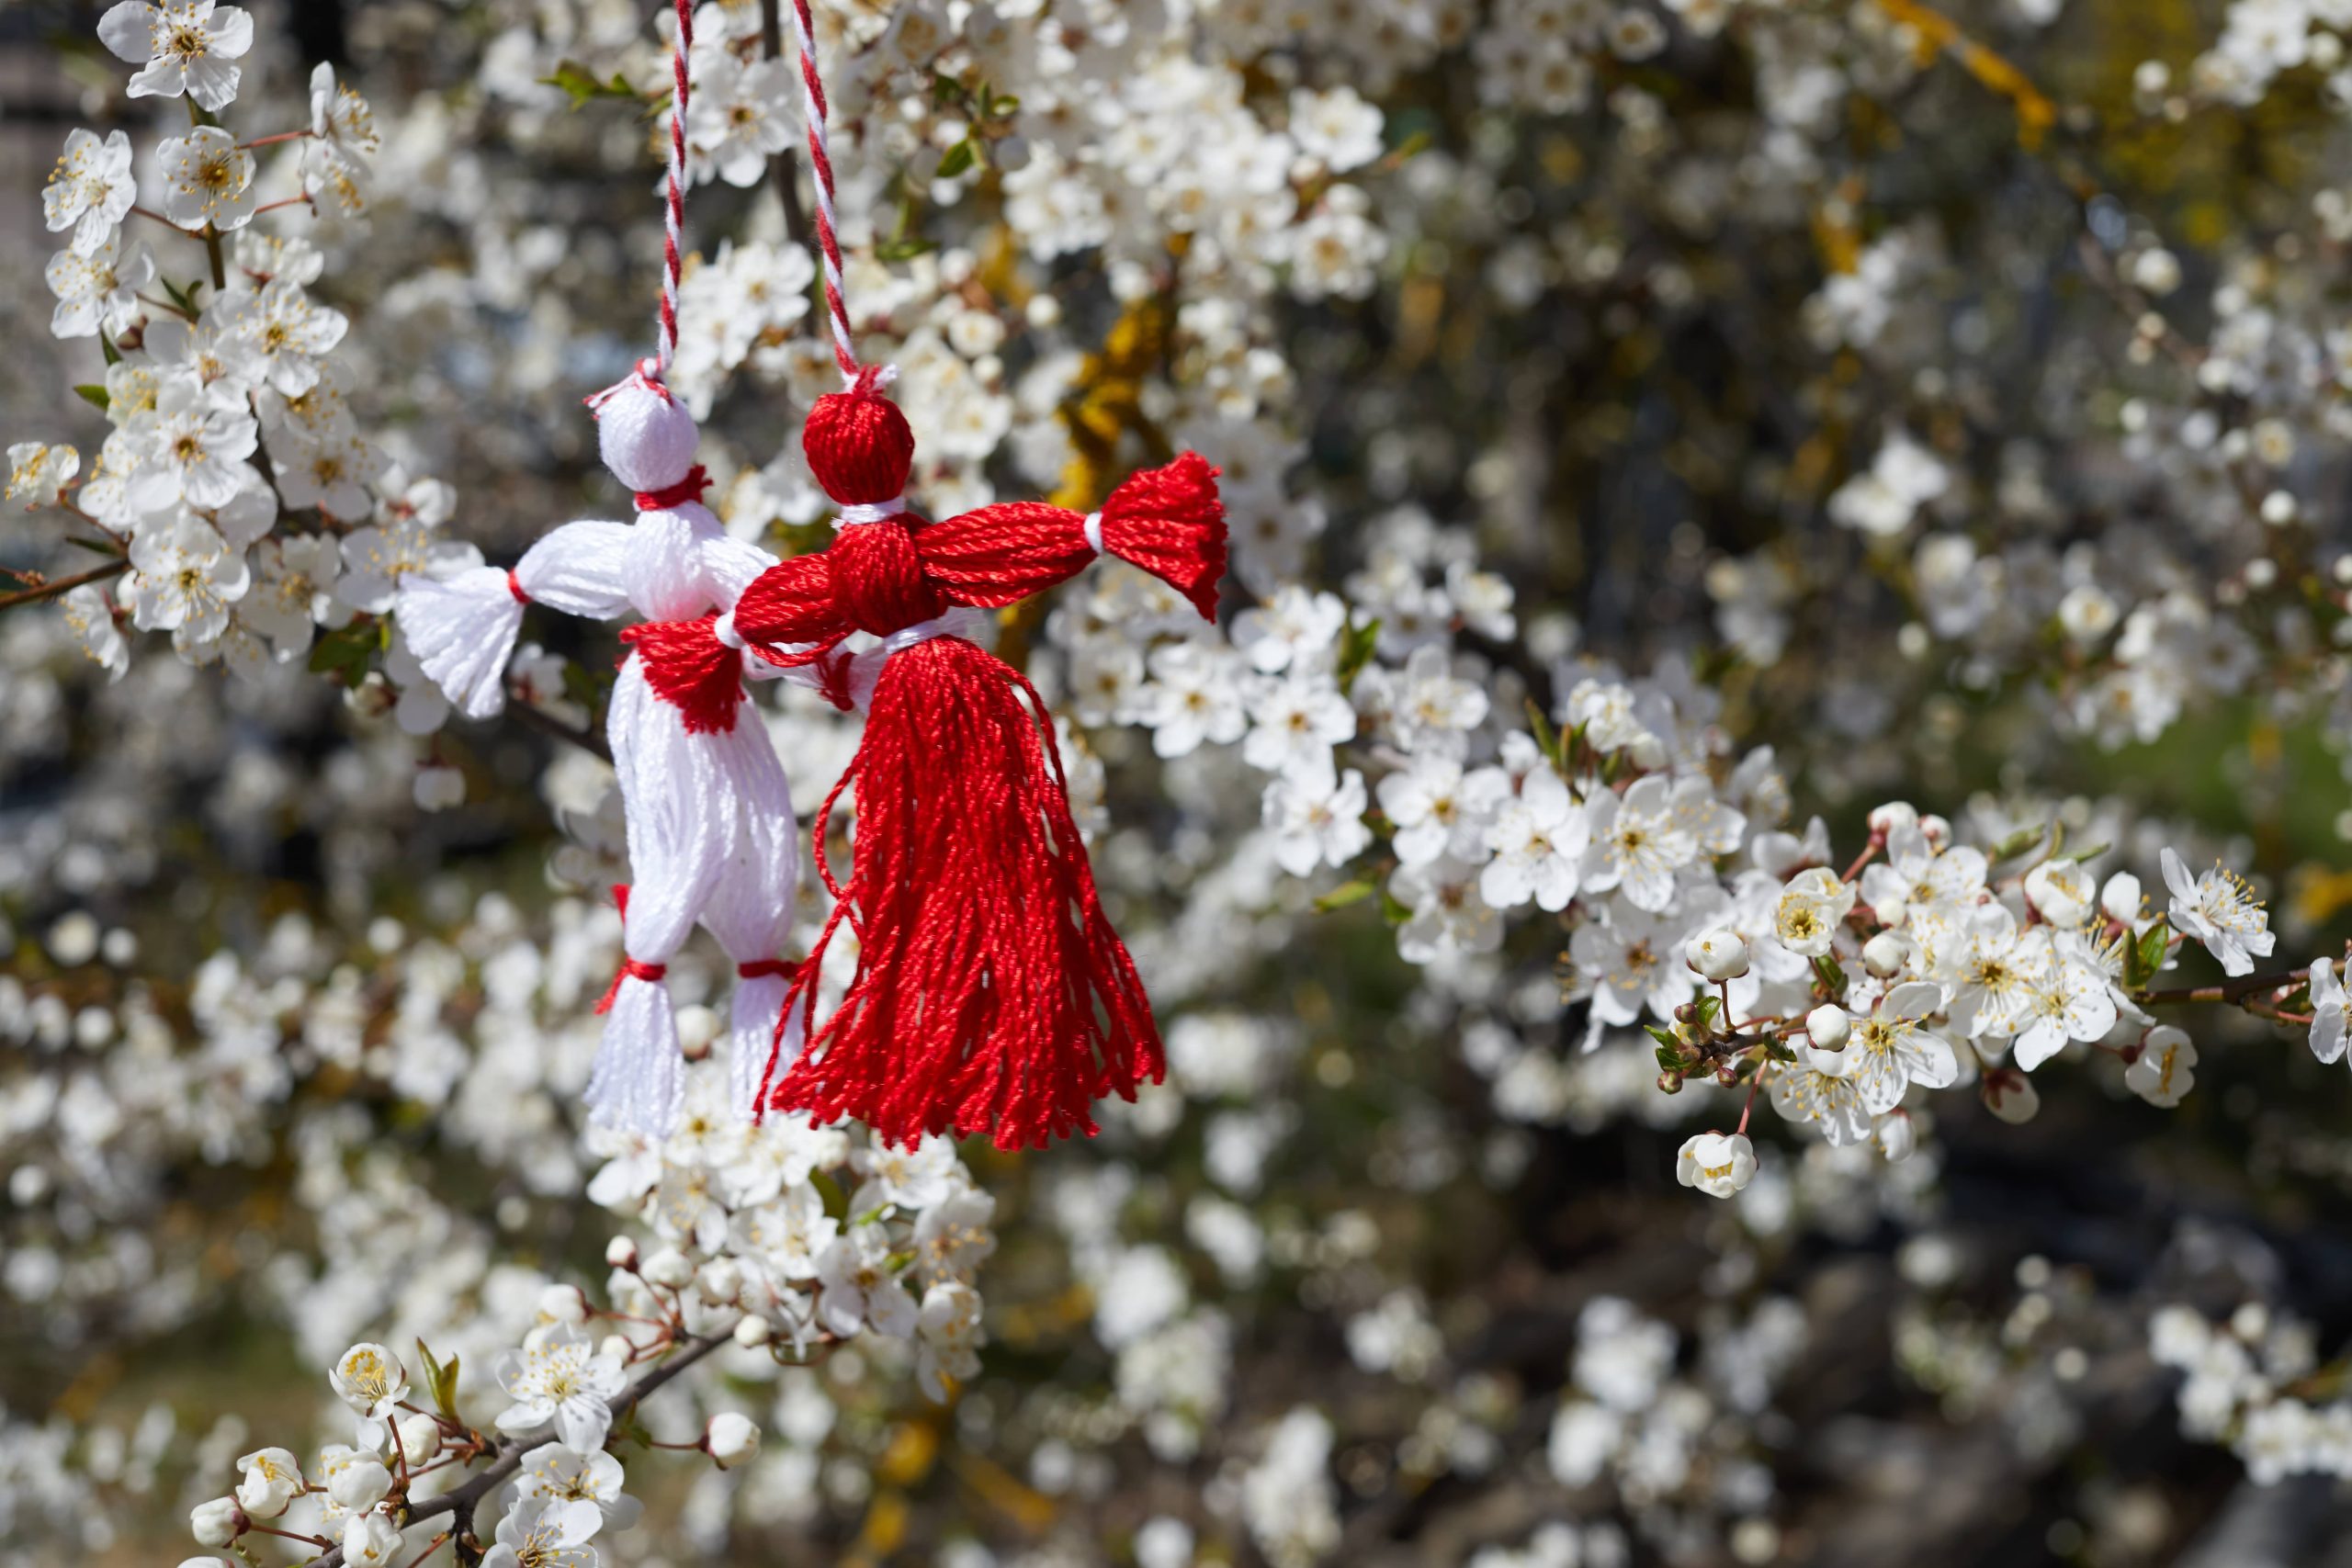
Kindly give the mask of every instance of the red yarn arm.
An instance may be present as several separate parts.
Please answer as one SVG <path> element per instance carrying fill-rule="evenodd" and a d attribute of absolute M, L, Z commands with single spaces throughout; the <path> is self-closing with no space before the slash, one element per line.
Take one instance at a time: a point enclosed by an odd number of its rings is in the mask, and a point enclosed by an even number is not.
<path fill-rule="evenodd" d="M 1038 502 L 1018 502 L 988 506 L 913 530 L 913 537 L 924 574 L 950 601 L 978 608 L 1001 608 L 1068 580 L 1094 559 L 1080 513 Z"/>
<path fill-rule="evenodd" d="M 734 608 L 734 627 L 746 645 L 768 663 L 788 668 L 811 662 L 847 636 L 854 626 L 840 612 L 833 590 L 830 559 L 822 553 L 786 559 L 757 577 L 742 592 Z M 787 645 L 799 645 L 791 651 L 781 650 Z"/>
<path fill-rule="evenodd" d="M 1217 586 L 1227 569 L 1227 528 L 1224 509 L 1216 482 L 1220 471 L 1189 450 L 1166 466 L 1135 474 L 1114 491 L 1102 508 L 1102 532 L 1105 551 L 1139 567 L 1178 589 L 1206 620 L 1216 618 Z"/>

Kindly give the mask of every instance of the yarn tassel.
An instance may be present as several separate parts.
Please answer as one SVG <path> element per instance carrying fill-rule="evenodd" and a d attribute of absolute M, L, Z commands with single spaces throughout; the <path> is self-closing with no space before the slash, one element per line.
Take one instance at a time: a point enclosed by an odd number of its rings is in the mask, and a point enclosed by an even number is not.
<path fill-rule="evenodd" d="M 629 608 L 623 570 L 630 532 L 624 524 L 590 521 L 573 523 L 552 531 L 528 549 L 514 569 L 475 567 L 441 580 L 413 571 L 401 578 L 394 615 L 418 664 L 466 717 L 482 720 L 502 711 L 506 696 L 504 682 L 527 604 L 543 604 L 564 613 L 605 620 Z"/>
<path fill-rule="evenodd" d="M 986 506 L 918 529 L 911 535 L 924 577 L 954 602 L 983 608 L 1001 608 L 1075 574 L 1102 552 L 1126 560 L 1174 586 L 1205 619 L 1214 619 L 1227 553 L 1224 509 L 1216 482 L 1220 471 L 1189 450 L 1163 468 L 1138 472 L 1121 483 L 1091 517 L 1038 502 L 1014 502 Z"/>
<path fill-rule="evenodd" d="M 928 1134 L 989 1134 L 1001 1149 L 1044 1145 L 1057 1137 L 1095 1132 L 1091 1103 L 1108 1092 L 1132 1100 L 1139 1083 L 1164 1076 L 1162 1046 L 1133 962 L 1106 919 L 1069 807 L 1057 749 L 1044 705 L 1024 677 L 960 637 L 934 637 L 892 655 L 880 671 L 860 750 L 833 795 L 854 783 L 859 821 L 849 883 L 841 888 L 818 861 L 838 903 L 793 986 L 786 1017 L 809 1021 L 825 951 L 844 918 L 854 922 L 862 946 L 844 1000 L 765 1097 L 768 1108 L 864 1119 L 888 1145 L 910 1145 Z M 780 1067 L 785 1029 L 775 1042 Z"/>

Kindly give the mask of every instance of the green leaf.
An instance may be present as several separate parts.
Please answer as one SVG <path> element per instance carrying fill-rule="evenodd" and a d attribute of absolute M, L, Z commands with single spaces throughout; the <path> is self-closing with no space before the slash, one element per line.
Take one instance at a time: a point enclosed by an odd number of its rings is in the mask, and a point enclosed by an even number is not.
<path fill-rule="evenodd" d="M 191 318 L 200 317 L 201 307 L 197 297 L 206 286 L 203 279 L 193 280 L 184 288 L 174 285 L 169 279 L 159 276 L 156 281 L 175 305 Z"/>
<path fill-rule="evenodd" d="M 1764 1051 L 1766 1055 L 1774 1061 L 1783 1063 L 1793 1063 L 1799 1060 L 1794 1051 L 1787 1043 L 1777 1036 L 1770 1036 L 1764 1043 Z"/>
<path fill-rule="evenodd" d="M 425 1388 L 436 1409 L 447 1418 L 457 1419 L 455 1398 L 460 1358 L 453 1354 L 447 1363 L 438 1362 L 420 1336 L 414 1342 L 424 1375 Z"/>
<path fill-rule="evenodd" d="M 1327 913 L 1349 907 L 1371 897 L 1376 891 L 1374 884 L 1363 878 L 1345 883 L 1316 899 L 1312 906 L 1317 913 Z"/>
<path fill-rule="evenodd" d="M 107 411 L 110 404 L 109 395 L 103 384 L 85 384 L 74 386 L 74 389 L 77 395 L 101 412 Z"/>
<path fill-rule="evenodd" d="M 1531 733 L 1542 752 L 1552 761 L 1555 770 L 1565 775 L 1568 772 L 1561 737 L 1552 725 L 1543 708 L 1532 697 L 1523 700 L 1531 728 Z"/>
<path fill-rule="evenodd" d="M 1721 997 L 1714 995 L 1703 995 L 1696 1004 L 1694 1011 L 1694 1022 L 1702 1029 L 1710 1029 L 1722 1010 Z"/>
<path fill-rule="evenodd" d="M 928 254 L 937 248 L 935 243 L 916 237 L 902 237 L 878 243 L 874 249 L 877 259 L 887 262 L 902 262 Z"/>
<path fill-rule="evenodd" d="M 1372 660 L 1382 622 L 1375 617 L 1361 626 L 1350 625 L 1341 631 L 1336 675 L 1342 693 L 1350 693 L 1356 677 Z"/>
<path fill-rule="evenodd" d="M 329 675 L 348 689 L 355 689 L 365 680 L 373 658 L 380 646 L 381 631 L 374 620 L 361 620 L 326 633 L 314 643 L 307 666 L 311 671 Z"/>
<path fill-rule="evenodd" d="M 1814 968 L 1820 982 L 1828 988 L 1833 998 L 1842 998 L 1847 989 L 1847 979 L 1840 966 L 1831 955 L 1824 954 L 1814 958 Z"/>
<path fill-rule="evenodd" d="M 122 355 L 108 334 L 103 332 L 97 335 L 105 363 L 110 367 L 122 362 Z"/>
<path fill-rule="evenodd" d="M 1994 847 L 1989 853 L 1990 860 L 1996 863 L 2008 860 L 2021 854 L 2041 841 L 2045 831 L 2043 827 L 2037 826 L 2028 829 L 2022 829 L 2006 838 Z"/>
<path fill-rule="evenodd" d="M 1655 1051 L 1655 1057 L 1662 1071 L 1679 1074 L 1683 1070 L 1683 1059 L 1679 1051 L 1667 1044 L 1659 1044 Z M 1654 1035 L 1661 1032 L 1652 1028 Z"/>
<path fill-rule="evenodd" d="M 2167 951 L 2170 933 L 2166 920 L 2160 919 L 2126 953 L 2126 982 L 2132 987 L 2144 986 L 2158 973 Z"/>
<path fill-rule="evenodd" d="M 935 71 L 933 75 L 933 96 L 934 104 L 941 106 L 956 105 L 965 102 L 968 95 L 963 84 L 956 78 Z"/>
<path fill-rule="evenodd" d="M 944 179 L 956 177 L 970 170 L 978 160 L 978 152 L 975 141 L 968 137 L 948 151 L 942 159 L 935 176 Z"/>
<path fill-rule="evenodd" d="M 2093 859 L 2108 852 L 2112 846 L 2109 842 L 2102 841 L 2094 845 L 2080 849 L 2069 851 L 2063 858 L 2067 862 L 2083 863 Z"/>
<path fill-rule="evenodd" d="M 1392 926 L 1401 926 L 1410 920 L 1413 915 L 1413 909 L 1400 901 L 1390 892 L 1384 887 L 1381 893 L 1384 919 Z"/>
<path fill-rule="evenodd" d="M 570 96 L 571 108 L 576 110 L 588 102 L 600 98 L 640 99 L 643 95 L 616 72 L 608 81 L 600 81 L 578 62 L 566 59 L 560 62 L 554 73 L 538 79 L 540 84 L 558 87 Z"/>
<path fill-rule="evenodd" d="M 830 1174 L 819 1168 L 810 1172 L 809 1180 L 819 1192 L 822 1201 L 825 1213 L 838 1223 L 846 1221 L 848 1213 L 848 1194 Z"/>

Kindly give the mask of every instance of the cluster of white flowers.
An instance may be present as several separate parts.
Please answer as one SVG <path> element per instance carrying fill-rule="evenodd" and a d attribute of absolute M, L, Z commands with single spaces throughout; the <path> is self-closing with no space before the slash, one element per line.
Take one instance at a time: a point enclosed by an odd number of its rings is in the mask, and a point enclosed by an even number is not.
<path fill-rule="evenodd" d="M 1748 1320 L 1713 1325 L 1700 1365 L 1691 1376 L 1677 1372 L 1679 1337 L 1673 1329 L 1616 1296 L 1598 1296 L 1587 1303 L 1579 1314 L 1569 1382 L 1549 1427 L 1547 1466 L 1560 1484 L 1579 1490 L 1605 1481 L 1638 1510 L 1671 1506 L 1679 1499 L 1708 1497 L 1735 1518 L 1734 1536 L 1778 1536 L 1769 1518 L 1775 1490 L 1770 1472 L 1746 1455 L 1749 1421 L 1766 1414 L 1771 1393 L 1806 1347 L 1804 1314 L 1792 1302 L 1777 1298 L 1762 1302 Z"/>
<path fill-rule="evenodd" d="M 328 259 L 308 238 L 266 232 L 256 215 L 283 207 L 315 209 L 322 192 L 345 216 L 361 210 L 367 161 L 379 145 L 369 107 L 323 64 L 311 76 L 308 125 L 242 142 L 209 119 L 153 147 L 163 213 L 137 207 L 137 154 L 127 133 L 74 130 L 43 193 L 47 228 L 71 236 L 48 270 L 57 337 L 100 339 L 104 379 L 86 389 L 113 428 L 87 475 L 74 448 L 28 442 L 9 448 L 10 500 L 63 510 L 129 568 L 114 589 L 75 587 L 62 603 L 85 651 L 119 678 L 130 664 L 121 622 L 139 631 L 168 631 L 180 656 L 197 664 L 223 660 L 244 675 L 309 653 L 317 627 L 349 624 L 369 578 L 397 571 L 360 525 L 377 507 L 400 508 L 401 485 L 384 485 L 389 460 L 358 432 L 334 352 L 349 329 L 345 314 L 311 298 Z M 130 95 L 182 96 L 212 115 L 236 99 L 253 25 L 245 11 L 200 0 L 159 6 L 126 0 L 107 12 L 99 36 L 117 55 L 141 64 Z M 266 203 L 262 157 L 284 145 L 293 196 Z M 161 256 L 125 234 L 132 217 L 150 218 Z"/>
<path fill-rule="evenodd" d="M 2172 1304 L 2156 1311 L 2149 1324 L 2149 1352 L 2158 1363 L 2183 1374 L 2177 1399 L 2181 1431 L 2195 1439 L 2226 1442 L 2245 1464 L 2249 1478 L 2265 1486 L 2301 1474 L 2352 1475 L 2352 1400 L 2323 1394 L 2332 1381 L 2321 1375 L 2312 1325 L 2249 1301 L 2231 1314 L 2225 1323 L 2213 1323 L 2188 1305 Z"/>

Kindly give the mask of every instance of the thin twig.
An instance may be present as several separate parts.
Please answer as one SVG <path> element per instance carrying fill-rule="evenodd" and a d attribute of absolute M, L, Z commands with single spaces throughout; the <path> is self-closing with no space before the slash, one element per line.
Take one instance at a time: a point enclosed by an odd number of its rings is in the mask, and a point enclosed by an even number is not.
<path fill-rule="evenodd" d="M 614 760 L 609 746 L 604 739 L 588 730 L 573 727 L 546 713 L 528 702 L 520 701 L 509 704 L 509 710 L 527 726 L 588 751 L 609 763 Z"/>
<path fill-rule="evenodd" d="M 79 587 L 115 577 L 128 570 L 130 563 L 126 558 L 70 577 L 52 580 L 11 594 L 0 595 L 0 612 L 61 596 Z"/>
<path fill-rule="evenodd" d="M 2301 984 L 2308 978 L 2308 968 L 2299 968 L 2288 971 L 2245 976 L 2213 986 L 2139 991 L 2133 994 L 2133 999 L 2143 1003 L 2178 1004 L 2207 1002 L 2237 1002 L 2266 990 L 2276 990 Z"/>

